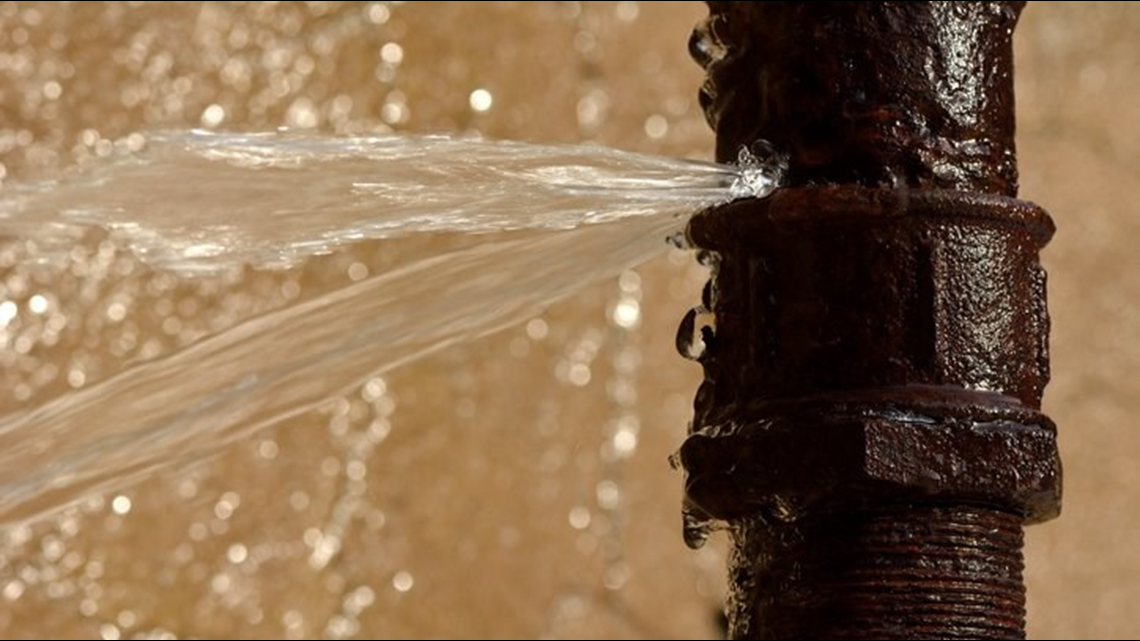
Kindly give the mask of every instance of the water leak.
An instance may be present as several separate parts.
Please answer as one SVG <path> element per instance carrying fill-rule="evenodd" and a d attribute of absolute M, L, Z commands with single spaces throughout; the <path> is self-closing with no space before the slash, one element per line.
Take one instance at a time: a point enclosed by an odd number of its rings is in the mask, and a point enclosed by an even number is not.
<path fill-rule="evenodd" d="M 674 217 L 680 227 L 682 214 L 732 199 L 767 194 L 778 180 L 779 165 L 766 164 L 743 148 L 739 166 L 637 154 L 596 145 L 541 145 L 470 137 L 393 135 L 322 136 L 299 132 L 240 134 L 199 131 L 157 133 L 118 147 L 110 160 L 96 162 L 61 180 L 9 186 L 0 195 L 0 232 L 35 239 L 41 260 L 51 260 L 53 250 L 65 251 L 86 227 L 99 227 L 155 267 L 184 273 L 221 270 L 236 265 L 287 267 L 311 255 L 326 254 L 363 239 L 393 239 L 428 233 L 485 233 L 529 229 L 565 229 L 641 217 Z"/>
<path fill-rule="evenodd" d="M 288 266 L 315 254 L 329 254 L 366 239 L 406 242 L 425 235 L 454 238 L 450 251 L 417 257 L 390 271 L 369 276 L 366 269 L 349 270 L 352 283 L 314 298 L 295 300 L 219 332 L 205 332 L 170 354 L 140 363 L 94 385 L 84 385 L 0 421 L 0 521 L 12 523 L 73 502 L 93 491 L 117 487 L 161 467 L 201 459 L 258 430 L 318 405 L 322 400 L 419 357 L 530 318 L 547 305 L 599 279 L 618 275 L 661 251 L 689 213 L 748 194 L 762 197 L 776 185 L 779 165 L 767 166 L 743 152 L 741 167 L 638 155 L 595 146 L 546 146 L 437 137 L 328 137 L 294 134 L 220 134 L 189 132 L 155 135 L 145 146 L 56 182 L 16 186 L 0 196 L 0 230 L 26 240 L 32 260 L 47 265 L 67 261 L 92 233 L 105 236 L 98 251 L 133 252 L 155 269 L 191 278 L 240 268 Z M 636 288 L 630 276 L 610 314 L 619 329 L 636 328 L 640 312 Z M 691 340 L 677 342 L 694 356 L 711 338 L 712 318 L 693 312 Z M 615 417 L 614 452 L 627 452 L 637 443 L 630 416 Z M 590 371 L 574 365 L 567 371 L 570 382 L 586 384 Z M 106 313 L 118 323 L 127 311 L 112 302 Z M 47 301 L 28 301 L 32 313 L 47 311 Z"/>
<path fill-rule="evenodd" d="M 706 278 L 691 254 L 655 247 L 651 262 L 602 281 L 494 335 L 456 345 L 327 395 L 313 408 L 222 444 L 199 450 L 226 429 L 187 438 L 184 464 L 165 462 L 139 482 L 97 492 L 43 519 L 0 527 L 0 636 L 76 638 L 222 638 L 235 632 L 272 638 L 450 637 L 478 635 L 554 638 L 654 638 L 703 634 L 722 594 L 719 546 L 659 564 L 678 539 L 669 535 L 676 511 L 658 492 L 677 480 L 660 461 L 676 443 L 689 410 L 694 373 L 666 349 L 678 315 Z M 676 34 L 687 32 L 703 7 L 661 9 L 651 3 L 403 3 L 377 2 L 0 4 L 0 79 L 11 110 L 0 131 L 0 195 L 38 183 L 48 191 L 134 161 L 161 164 L 167 139 L 251 136 L 283 148 L 298 141 L 367 140 L 414 132 L 555 142 L 585 141 L 662 156 L 706 156 L 711 142 L 692 95 L 696 75 Z M 541 225 L 508 231 L 416 231 L 374 239 L 338 233 L 386 211 L 357 212 L 328 225 L 334 209 L 246 232 L 286 197 L 285 207 L 321 201 L 301 187 L 310 178 L 339 191 L 334 207 L 348 202 L 331 168 L 275 172 L 286 185 L 219 159 L 201 172 L 174 160 L 164 165 L 187 179 L 182 192 L 151 200 L 136 212 L 89 211 L 67 218 L 55 211 L 9 224 L 0 244 L 0 403 L 8 419 L 178 354 L 241 324 L 270 317 L 287 322 L 291 310 L 429 260 L 504 242 L 541 240 L 562 233 Z M 222 204 L 209 193 L 212 184 L 244 183 L 264 190 Z M 177 389 L 226 372 L 198 371 L 169 378 L 164 394 L 178 404 Z M 251 239 L 241 260 L 201 220 Z M 118 426 L 123 444 L 142 452 L 146 434 Z M 63 495 L 46 494 L 9 515 L 34 513 Z M 180 209 L 184 231 L 145 208 Z M 390 306 L 377 313 L 403 312 L 406 327 L 417 327 L 420 310 Z M 78 468 L 92 469 L 115 443 L 105 441 Z M 602 222 L 577 237 L 582 242 L 626 223 Z M 136 410 L 124 403 L 97 416 L 114 422 Z M 172 178 L 137 176 L 140 195 Z M 314 389 L 336 362 L 308 369 Z M 514 217 L 544 211 L 519 205 Z M 196 203 L 221 209 L 189 213 Z M 342 312 L 360 304 L 337 299 Z M 429 617 L 444 603 L 448 617 Z M 381 343 L 371 357 L 388 359 Z"/>

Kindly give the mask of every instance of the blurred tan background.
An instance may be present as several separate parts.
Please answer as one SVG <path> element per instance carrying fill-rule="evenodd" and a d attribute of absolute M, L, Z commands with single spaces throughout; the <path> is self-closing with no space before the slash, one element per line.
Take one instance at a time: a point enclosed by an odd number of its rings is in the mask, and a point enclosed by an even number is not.
<path fill-rule="evenodd" d="M 440 638 L 713 638 L 723 582 L 720 540 L 696 553 L 685 548 L 680 537 L 680 478 L 665 461 L 682 438 L 700 369 L 673 353 L 673 332 L 685 309 L 696 303 L 704 275 L 683 252 L 663 256 L 619 282 L 590 287 L 523 326 L 403 368 L 189 469 L 172 470 L 30 526 L 10 527 L 0 535 L 0 637 L 157 638 Z M 0 3 L 0 182 L 49 177 L 132 144 L 131 133 L 196 126 L 237 131 L 290 127 L 342 133 L 368 131 L 465 132 L 532 141 L 595 141 L 629 150 L 708 158 L 713 142 L 695 103 L 701 74 L 685 53 L 689 29 L 705 13 L 702 4 L 629 2 Z M 1053 379 L 1045 405 L 1060 427 L 1067 475 L 1062 519 L 1030 530 L 1027 551 L 1031 636 L 1041 638 L 1134 638 L 1140 628 L 1140 509 L 1140 438 L 1128 417 L 1140 409 L 1132 375 L 1140 364 L 1140 217 L 1135 204 L 1140 158 L 1140 7 L 1133 3 L 1033 2 L 1024 13 L 1016 38 L 1022 196 L 1049 208 L 1060 230 L 1045 254 L 1053 315 Z M 12 240 L 0 247 L 0 294 L 19 310 L 0 332 L 2 410 L 31 407 L 288 301 L 314 297 L 392 264 L 393 258 L 368 243 L 286 272 L 245 272 L 192 282 L 156 273 L 99 239 L 72 252 L 70 265 L 49 270 L 30 264 L 35 248 Z M 640 300 L 641 326 L 622 328 L 607 316 L 622 297 Z"/>

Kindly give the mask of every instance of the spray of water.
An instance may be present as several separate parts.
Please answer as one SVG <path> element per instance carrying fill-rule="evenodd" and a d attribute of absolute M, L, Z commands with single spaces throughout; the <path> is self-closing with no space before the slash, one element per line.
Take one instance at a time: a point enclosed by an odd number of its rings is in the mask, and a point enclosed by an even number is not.
<path fill-rule="evenodd" d="M 737 166 L 636 154 L 595 145 L 544 145 L 440 136 L 381 135 L 337 138 L 300 134 L 230 134 L 193 131 L 151 135 L 144 149 L 91 168 L 67 180 L 12 187 L 0 196 L 0 231 L 37 239 L 43 260 L 52 259 L 52 249 L 63 250 L 88 226 L 102 227 L 152 266 L 182 272 L 214 271 L 238 264 L 282 267 L 363 239 L 389 239 L 434 232 L 484 233 L 526 229 L 566 229 L 643 217 L 674 218 L 731 199 L 765 194 L 773 187 L 779 165 L 766 164 L 745 150 Z"/>
<path fill-rule="evenodd" d="M 162 358 L 140 364 L 95 385 L 61 395 L 33 409 L 0 420 L 0 522 L 10 523 L 38 516 L 96 490 L 118 486 L 160 467 L 206 456 L 257 429 L 313 407 L 329 395 L 437 349 L 486 334 L 526 318 L 591 282 L 615 275 L 663 250 L 663 239 L 681 227 L 687 214 L 743 196 L 764 196 L 780 182 L 782 166 L 744 153 L 738 166 L 652 157 L 593 146 L 546 146 L 437 137 L 384 136 L 345 138 L 271 134 L 242 135 L 193 132 L 154 136 L 146 149 L 61 181 L 13 187 L 0 194 L 0 232 L 34 240 L 40 261 L 62 260 L 75 241 L 96 226 L 156 268 L 176 271 L 188 277 L 243 265 L 282 267 L 363 239 L 398 239 L 421 234 L 519 232 L 512 236 L 494 235 L 460 250 L 429 257 L 310 300 L 255 317 Z"/>

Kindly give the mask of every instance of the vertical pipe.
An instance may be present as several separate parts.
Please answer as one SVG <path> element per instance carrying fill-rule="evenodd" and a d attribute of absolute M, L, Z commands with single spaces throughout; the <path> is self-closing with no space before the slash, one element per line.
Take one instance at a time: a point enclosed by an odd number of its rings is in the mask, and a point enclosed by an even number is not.
<path fill-rule="evenodd" d="M 1022 525 L 1055 517 L 1060 506 L 1060 467 L 1054 425 L 1039 409 L 1049 374 L 1044 275 L 1037 256 L 1054 231 L 1045 211 L 1016 197 L 1011 36 L 1024 2 L 710 2 L 710 17 L 695 30 L 689 49 L 709 73 L 700 100 L 717 135 L 717 158 L 730 161 L 741 147 L 764 138 L 789 155 L 789 185 L 767 199 L 738 202 L 694 217 L 687 232 L 693 244 L 710 252 L 713 272 L 703 306 L 714 319 L 705 330 L 704 373 L 690 435 L 681 448 L 689 513 L 727 521 L 731 541 L 729 619 L 731 638 L 981 638 L 1024 639 Z"/>

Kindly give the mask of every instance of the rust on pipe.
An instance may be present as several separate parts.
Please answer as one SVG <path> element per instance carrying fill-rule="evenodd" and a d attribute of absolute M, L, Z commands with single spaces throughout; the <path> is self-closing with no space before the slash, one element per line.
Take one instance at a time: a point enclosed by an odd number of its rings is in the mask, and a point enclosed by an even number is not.
<path fill-rule="evenodd" d="M 681 329 L 688 336 L 694 316 L 708 316 L 702 331 L 705 380 L 698 391 L 691 431 L 678 454 L 686 474 L 686 508 L 691 520 L 714 518 L 727 522 L 733 550 L 730 561 L 729 633 L 732 638 L 904 639 L 909 638 L 1024 638 L 1022 525 L 1054 518 L 1059 512 L 1061 475 L 1054 425 L 1039 409 L 1049 375 L 1044 272 L 1038 254 L 1054 232 L 1050 217 L 1038 206 L 1016 199 L 1011 36 L 1024 2 L 709 2 L 710 15 L 694 32 L 689 49 L 709 74 L 700 96 L 723 162 L 735 158 L 738 149 L 763 138 L 788 155 L 788 185 L 764 200 L 743 200 L 696 216 L 687 229 L 692 244 L 705 250 L 713 273 L 701 305 Z"/>

